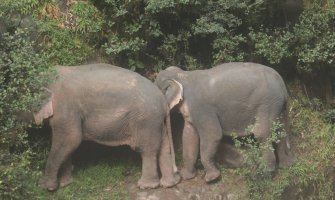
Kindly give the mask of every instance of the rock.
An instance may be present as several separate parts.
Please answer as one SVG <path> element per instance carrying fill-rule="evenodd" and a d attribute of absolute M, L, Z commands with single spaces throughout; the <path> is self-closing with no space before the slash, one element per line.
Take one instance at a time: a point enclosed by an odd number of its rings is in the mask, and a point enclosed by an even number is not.
<path fill-rule="evenodd" d="M 228 194 L 227 193 L 226 199 L 229 200 L 238 200 L 237 196 L 234 194 L 230 194 L 232 193 Z"/>
<path fill-rule="evenodd" d="M 148 200 L 147 195 L 149 194 L 146 192 L 141 192 L 137 193 L 137 195 L 136 200 Z"/>
<path fill-rule="evenodd" d="M 136 194 L 138 195 L 137 196 L 141 197 L 145 197 L 149 194 L 146 192 L 140 192 Z"/>
<path fill-rule="evenodd" d="M 160 200 L 160 198 L 155 195 L 151 195 L 146 199 L 151 200 Z"/>
<path fill-rule="evenodd" d="M 188 200 L 200 200 L 200 196 L 201 195 L 192 193 L 188 195 Z"/>
<path fill-rule="evenodd" d="M 216 194 L 214 197 L 215 200 L 223 200 L 223 195 L 219 194 Z"/>

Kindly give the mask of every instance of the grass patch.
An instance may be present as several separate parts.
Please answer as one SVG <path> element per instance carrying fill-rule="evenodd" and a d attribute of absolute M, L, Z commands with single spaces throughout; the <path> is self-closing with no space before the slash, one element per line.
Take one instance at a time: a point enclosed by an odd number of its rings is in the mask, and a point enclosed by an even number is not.
<path fill-rule="evenodd" d="M 106 199 L 121 200 L 125 200 L 130 199 L 127 189 L 127 180 L 136 181 L 140 178 L 141 170 L 141 164 L 137 159 L 133 160 L 134 156 L 127 153 L 136 154 L 135 152 L 132 153 L 127 151 L 122 153 L 122 149 L 115 152 L 108 150 L 104 153 L 101 149 L 93 153 L 91 152 L 87 159 L 83 159 L 79 155 L 86 154 L 85 150 L 77 153 L 79 158 L 74 162 L 73 179 L 75 181 L 66 187 L 58 189 L 57 191 L 51 193 L 37 186 L 38 181 L 37 178 L 28 181 L 35 185 L 33 188 L 33 199 L 68 200 L 74 199 L 78 200 L 97 199 L 102 200 Z"/>

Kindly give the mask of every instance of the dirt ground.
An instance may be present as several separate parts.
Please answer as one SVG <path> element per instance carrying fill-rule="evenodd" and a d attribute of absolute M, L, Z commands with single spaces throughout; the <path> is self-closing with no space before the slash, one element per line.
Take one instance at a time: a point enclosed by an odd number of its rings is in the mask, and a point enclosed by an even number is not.
<path fill-rule="evenodd" d="M 128 193 L 132 200 L 240 200 L 243 196 L 236 195 L 236 192 L 239 193 L 238 189 L 236 190 L 237 185 L 242 188 L 243 181 L 236 179 L 232 179 L 229 175 L 229 173 L 222 174 L 219 180 L 211 184 L 207 184 L 204 179 L 205 171 L 202 166 L 200 160 L 199 160 L 196 167 L 197 169 L 197 176 L 190 180 L 183 180 L 178 184 L 171 188 L 162 188 L 142 190 L 138 188 L 136 184 L 137 183 L 131 176 L 127 181 L 127 189 Z M 220 146 L 219 152 L 222 151 L 229 152 L 229 154 L 224 154 L 231 156 L 219 157 L 216 158 L 218 164 L 226 170 L 232 169 L 240 166 L 241 158 L 237 154 L 237 153 L 231 145 L 227 144 L 224 146 Z M 230 178 L 224 177 L 226 174 Z"/>
<path fill-rule="evenodd" d="M 236 184 L 239 184 L 239 180 L 234 180 L 234 183 L 223 181 L 223 178 L 211 184 L 207 184 L 204 179 L 205 172 L 202 167 L 199 161 L 198 166 L 197 176 L 190 180 L 182 181 L 174 187 L 170 188 L 162 188 L 142 190 L 138 188 L 136 184 L 137 182 L 130 177 L 127 181 L 127 189 L 130 196 L 132 200 L 236 200 L 241 199 L 231 192 L 231 187 L 236 187 Z M 236 151 L 236 149 L 231 145 L 231 141 L 228 140 L 228 143 L 219 147 L 218 155 L 222 155 L 216 158 L 217 162 L 222 166 L 226 168 L 234 168 L 240 166 L 241 159 Z M 176 149 L 176 155 L 181 154 L 181 136 L 183 126 L 182 119 L 180 115 L 176 115 L 172 121 L 172 127 L 174 134 L 174 142 Z M 220 152 L 225 152 L 225 154 L 220 154 Z M 223 155 L 230 155 L 228 156 L 221 156 Z"/>
<path fill-rule="evenodd" d="M 132 200 L 236 200 L 239 198 L 231 193 L 229 193 L 227 189 L 229 188 L 224 182 L 220 180 L 215 183 L 209 184 L 205 183 L 203 178 L 204 174 L 204 170 L 200 170 L 202 171 L 198 171 L 198 175 L 194 179 L 183 181 L 177 185 L 171 188 L 162 188 L 142 190 L 137 188 L 136 181 L 130 180 L 126 182 L 128 182 L 127 187 L 128 192 Z"/>

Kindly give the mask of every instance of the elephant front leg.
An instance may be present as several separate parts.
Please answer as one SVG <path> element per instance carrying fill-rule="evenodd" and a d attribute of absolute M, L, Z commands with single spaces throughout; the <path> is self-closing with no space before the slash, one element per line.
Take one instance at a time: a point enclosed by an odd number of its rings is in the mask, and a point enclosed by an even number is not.
<path fill-rule="evenodd" d="M 80 145 L 81 141 L 81 133 L 79 129 L 75 127 L 60 127 L 52 127 L 53 134 L 51 151 L 50 151 L 47 162 L 44 175 L 40 182 L 41 186 L 46 189 L 50 191 L 55 191 L 58 187 L 58 174 L 59 170 L 64 162 L 68 159 L 74 150 Z M 64 164 L 67 165 L 69 161 L 68 161 Z"/>
<path fill-rule="evenodd" d="M 199 131 L 200 141 L 200 151 L 201 161 L 206 171 L 205 180 L 207 182 L 211 182 L 219 178 L 220 176 L 220 172 L 215 165 L 215 155 L 217 151 L 222 138 L 222 131 L 221 126 L 218 120 L 215 116 L 211 116 L 213 117 L 204 117 L 199 124 L 199 127 L 197 127 L 198 133 Z"/>
<path fill-rule="evenodd" d="M 70 156 L 64 163 L 62 166 L 60 180 L 60 187 L 64 187 L 72 183 L 73 182 L 72 173 L 73 166 L 72 163 L 72 159 Z"/>
<path fill-rule="evenodd" d="M 215 141 L 213 140 L 210 142 L 204 142 L 200 141 L 201 145 L 200 147 L 201 149 L 200 154 L 201 152 L 201 161 L 206 171 L 205 180 L 207 182 L 211 182 L 219 178 L 220 176 L 220 172 L 215 165 L 215 153 L 217 150 L 219 145 L 220 139 L 219 141 Z"/>
<path fill-rule="evenodd" d="M 141 153 L 142 161 L 142 175 L 139 181 L 138 182 L 138 187 L 142 189 L 151 188 L 156 188 L 159 186 L 160 182 L 158 175 L 157 168 L 157 152 L 143 152 Z"/>
<path fill-rule="evenodd" d="M 49 155 L 46 166 L 44 175 L 40 182 L 40 185 L 44 188 L 50 191 L 55 191 L 58 187 L 58 176 L 59 168 L 60 170 L 62 164 L 66 159 L 71 154 L 75 148 L 69 147 L 71 145 L 63 143 L 65 144 L 63 144 L 58 145 L 58 144 L 54 145 L 53 143 L 51 151 Z M 71 175 L 69 179 L 69 174 L 71 174 L 69 167 L 67 163 L 70 161 L 66 161 L 64 170 L 65 170 L 63 175 L 61 179 L 61 186 L 65 186 L 71 182 Z M 60 148 L 65 148 L 63 149 L 58 149 Z M 58 148 L 54 147 L 57 146 Z"/>
<path fill-rule="evenodd" d="M 198 157 L 199 151 L 199 137 L 195 129 L 192 124 L 186 121 L 184 126 L 182 139 L 183 147 L 183 167 L 181 171 L 182 179 L 187 180 L 193 178 L 196 176 L 196 172 L 195 165 Z"/>

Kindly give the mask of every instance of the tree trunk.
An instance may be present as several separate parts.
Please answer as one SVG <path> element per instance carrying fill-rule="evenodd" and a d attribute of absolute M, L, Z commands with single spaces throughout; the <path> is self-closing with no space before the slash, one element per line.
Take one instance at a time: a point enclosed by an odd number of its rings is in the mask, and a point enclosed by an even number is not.
<path fill-rule="evenodd" d="M 321 69 L 320 77 L 321 87 L 321 94 L 325 102 L 326 107 L 329 108 L 330 108 L 333 102 L 333 96 L 332 79 L 332 71 L 330 67 L 326 66 Z"/>

